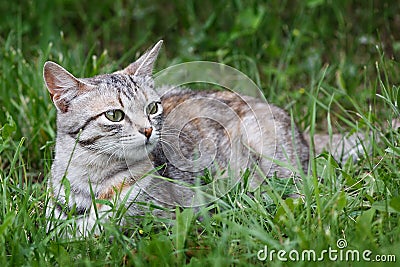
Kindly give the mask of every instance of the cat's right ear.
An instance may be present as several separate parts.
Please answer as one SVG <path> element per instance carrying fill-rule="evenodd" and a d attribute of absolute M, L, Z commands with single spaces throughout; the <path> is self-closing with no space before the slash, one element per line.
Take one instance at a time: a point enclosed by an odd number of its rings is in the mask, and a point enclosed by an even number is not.
<path fill-rule="evenodd" d="M 154 64 L 157 58 L 163 42 L 163 40 L 160 40 L 150 49 L 146 52 L 138 59 L 127 67 L 121 71 L 116 72 L 130 75 L 145 76 L 151 76 L 153 70 Z"/>
<path fill-rule="evenodd" d="M 47 61 L 44 65 L 43 71 L 43 75 L 46 86 L 50 94 L 52 100 L 55 105 L 60 111 L 65 112 L 68 110 L 68 104 L 71 98 L 79 94 L 79 91 L 85 90 L 89 86 L 73 76 L 73 75 L 59 65 L 51 61 Z"/>

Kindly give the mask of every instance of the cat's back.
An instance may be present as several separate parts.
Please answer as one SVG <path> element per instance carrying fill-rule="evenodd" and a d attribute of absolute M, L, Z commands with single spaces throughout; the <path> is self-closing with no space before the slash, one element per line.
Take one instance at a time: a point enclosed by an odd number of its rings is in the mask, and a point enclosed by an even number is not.
<path fill-rule="evenodd" d="M 167 176 L 173 176 L 187 174 L 187 177 L 193 176 L 193 171 L 200 175 L 206 168 L 211 169 L 215 168 L 215 163 L 220 167 L 232 166 L 236 169 L 241 169 L 259 164 L 268 177 L 277 172 L 281 177 L 290 175 L 291 171 L 281 167 L 273 162 L 274 159 L 289 162 L 296 165 L 298 161 L 302 164 L 301 168 L 305 169 L 308 161 L 308 147 L 299 133 L 295 125 L 292 125 L 290 117 L 285 111 L 260 99 L 243 95 L 230 91 L 197 91 L 181 88 L 176 88 L 168 90 L 164 88 L 161 98 L 164 114 L 164 124 L 158 154 L 167 154 L 167 167 L 163 169 Z"/>

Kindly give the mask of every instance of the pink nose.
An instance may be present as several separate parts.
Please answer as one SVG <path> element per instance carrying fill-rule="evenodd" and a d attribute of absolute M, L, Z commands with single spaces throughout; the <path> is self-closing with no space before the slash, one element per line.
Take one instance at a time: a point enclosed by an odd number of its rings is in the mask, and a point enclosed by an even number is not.
<path fill-rule="evenodd" d="M 145 135 L 146 138 L 149 139 L 152 133 L 152 129 L 153 131 L 152 127 L 148 127 L 150 128 L 144 128 L 138 131 L 142 134 Z"/>

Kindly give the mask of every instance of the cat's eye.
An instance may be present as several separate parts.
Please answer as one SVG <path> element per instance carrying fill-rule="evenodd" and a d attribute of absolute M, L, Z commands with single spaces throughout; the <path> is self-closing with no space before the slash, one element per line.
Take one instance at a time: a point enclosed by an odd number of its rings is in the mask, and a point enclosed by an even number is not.
<path fill-rule="evenodd" d="M 114 122 L 119 122 L 123 120 L 125 115 L 123 111 L 118 109 L 114 109 L 116 110 L 111 110 L 107 111 L 104 113 L 106 118 L 111 121 Z"/>
<path fill-rule="evenodd" d="M 146 111 L 147 115 L 153 115 L 157 113 L 159 108 L 159 103 L 157 102 L 153 102 L 151 103 L 146 107 Z"/>

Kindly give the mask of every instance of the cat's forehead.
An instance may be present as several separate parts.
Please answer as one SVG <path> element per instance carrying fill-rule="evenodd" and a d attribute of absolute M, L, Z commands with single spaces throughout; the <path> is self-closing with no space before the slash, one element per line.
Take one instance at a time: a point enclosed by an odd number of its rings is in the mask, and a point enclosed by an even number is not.
<path fill-rule="evenodd" d="M 129 101 L 133 101 L 144 100 L 145 102 L 150 101 L 154 101 L 158 96 L 154 90 L 154 83 L 153 79 L 149 76 L 138 76 L 122 74 L 106 74 L 90 78 L 89 82 L 94 85 L 96 85 L 97 89 L 103 94 L 110 95 L 117 94 L 125 98 Z"/>
<path fill-rule="evenodd" d="M 90 83 L 99 86 L 115 88 L 129 88 L 135 91 L 139 89 L 143 89 L 147 86 L 152 86 L 152 81 L 151 77 L 147 76 L 141 77 L 143 76 L 138 76 L 122 74 L 112 73 L 114 74 L 105 74 L 93 77 L 88 79 Z"/>

